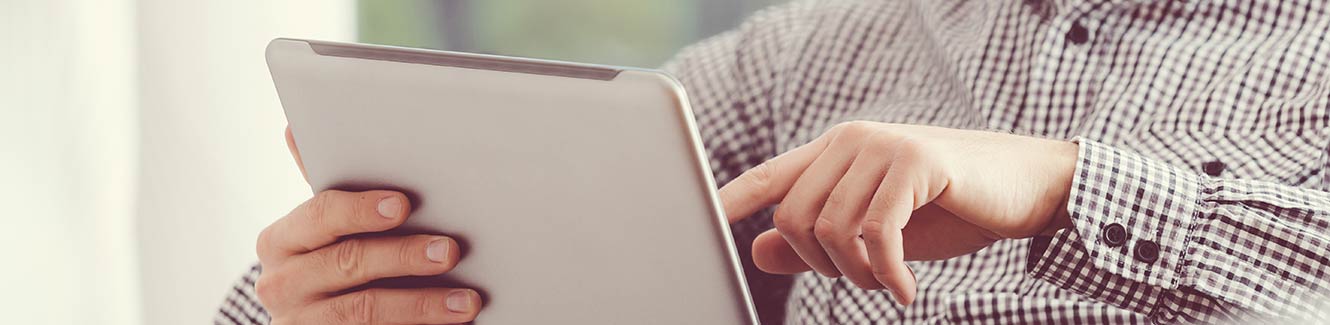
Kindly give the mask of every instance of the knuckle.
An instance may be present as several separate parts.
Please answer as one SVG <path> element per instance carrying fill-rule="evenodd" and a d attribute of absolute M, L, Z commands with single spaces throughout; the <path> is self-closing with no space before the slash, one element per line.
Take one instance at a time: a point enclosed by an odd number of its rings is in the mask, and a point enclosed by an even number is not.
<path fill-rule="evenodd" d="M 374 304 L 378 294 L 378 290 L 372 289 L 367 289 L 350 294 L 350 296 L 332 305 L 331 312 L 332 319 L 339 323 L 360 324 L 370 324 L 374 319 Z"/>
<path fill-rule="evenodd" d="M 866 121 L 860 120 L 851 121 L 841 122 L 833 126 L 828 132 L 829 133 L 857 132 L 862 131 L 865 129 L 870 127 L 872 123 Z"/>
<path fill-rule="evenodd" d="M 874 123 L 866 121 L 849 121 L 837 124 L 830 129 L 825 134 L 834 142 L 844 141 L 844 139 L 858 139 L 870 135 L 876 128 Z"/>
<path fill-rule="evenodd" d="M 255 292 L 260 303 L 272 310 L 271 306 L 275 306 L 280 297 L 279 296 L 283 290 L 284 280 L 277 272 L 263 272 L 255 282 Z"/>
<path fill-rule="evenodd" d="M 858 121 L 852 121 L 843 123 L 842 132 L 847 135 L 854 136 L 866 136 L 875 130 L 874 123 L 860 120 Z"/>
<path fill-rule="evenodd" d="M 774 162 L 769 161 L 759 164 L 748 171 L 749 177 L 746 178 L 746 181 L 755 188 L 764 189 L 769 188 L 773 181 L 774 175 Z"/>
<path fill-rule="evenodd" d="M 895 147 L 897 154 L 896 156 L 898 160 L 906 161 L 910 161 L 918 158 L 926 153 L 927 149 L 920 139 L 913 137 L 902 137 L 897 140 Z"/>
<path fill-rule="evenodd" d="M 256 254 L 261 258 L 267 255 L 267 253 L 273 250 L 272 243 L 272 238 L 274 235 L 271 225 L 261 230 L 258 236 L 255 245 Z"/>
<path fill-rule="evenodd" d="M 357 238 L 340 242 L 333 249 L 333 255 L 332 266 L 340 277 L 355 279 L 360 278 L 363 273 L 362 261 L 364 257 L 365 243 Z"/>
<path fill-rule="evenodd" d="M 889 154 L 894 151 L 890 146 L 898 141 L 899 137 L 889 132 L 883 131 L 878 131 L 869 136 L 868 141 L 870 145 L 863 147 L 863 154 L 880 157 Z"/>
<path fill-rule="evenodd" d="M 304 206 L 304 212 L 306 217 L 311 226 L 318 227 L 325 225 L 327 219 L 325 215 L 329 206 L 333 200 L 334 195 L 333 191 L 323 191 L 318 193 L 309 200 L 308 200 Z"/>
<path fill-rule="evenodd" d="M 757 165 L 742 174 L 735 182 L 741 182 L 741 185 L 753 190 L 743 191 L 743 195 L 739 199 L 750 202 L 757 202 L 763 200 L 770 189 L 773 182 L 774 172 L 773 162 L 769 161 Z"/>
<path fill-rule="evenodd" d="M 830 135 L 838 134 L 848 127 L 849 127 L 850 122 L 842 122 L 834 125 L 825 132 L 825 134 Z"/>
<path fill-rule="evenodd" d="M 866 234 L 864 237 L 866 241 L 871 240 L 876 240 L 883 233 L 888 229 L 886 224 L 882 220 L 871 219 L 863 222 L 861 226 L 862 230 Z"/>
<path fill-rule="evenodd" d="M 844 232 L 842 228 L 829 219 L 823 218 L 819 218 L 815 223 L 813 230 L 815 236 L 818 240 L 823 242 L 835 240 L 842 236 Z"/>
<path fill-rule="evenodd" d="M 788 235 L 801 235 L 806 232 L 811 231 L 811 225 L 803 220 L 799 215 L 790 213 L 787 206 L 778 207 L 777 211 L 773 216 L 773 225 L 782 233 Z"/>
<path fill-rule="evenodd" d="M 421 257 L 425 256 L 424 249 L 429 243 L 429 236 L 425 235 L 414 235 L 398 242 L 397 253 L 397 259 L 400 265 L 409 266 L 421 264 Z"/>
<path fill-rule="evenodd" d="M 339 211 L 346 216 L 354 217 L 353 224 L 371 225 L 373 221 L 377 221 L 376 217 L 377 213 L 377 202 L 374 202 L 367 193 L 357 193 L 351 205 L 342 205 L 346 211 Z"/>
<path fill-rule="evenodd" d="M 882 143 L 890 143 L 895 141 L 901 137 L 897 135 L 892 132 L 885 130 L 880 130 L 873 133 L 870 138 L 873 142 Z"/>
<path fill-rule="evenodd" d="M 370 219 L 360 218 L 365 214 L 360 211 L 365 211 L 364 207 L 365 197 L 363 193 L 353 196 L 355 197 L 347 196 L 338 199 L 352 200 L 351 204 L 346 204 L 343 202 L 340 204 L 333 200 L 328 201 L 329 206 L 324 208 L 324 212 L 334 214 L 335 216 L 352 219 L 352 223 L 361 223 Z M 368 209 L 372 210 L 373 206 Z"/>
<path fill-rule="evenodd" d="M 446 310 L 446 307 L 440 305 L 439 300 L 425 295 L 420 295 L 415 298 L 413 311 L 415 314 L 413 318 L 422 319 L 433 319 L 440 315 L 442 310 Z"/>

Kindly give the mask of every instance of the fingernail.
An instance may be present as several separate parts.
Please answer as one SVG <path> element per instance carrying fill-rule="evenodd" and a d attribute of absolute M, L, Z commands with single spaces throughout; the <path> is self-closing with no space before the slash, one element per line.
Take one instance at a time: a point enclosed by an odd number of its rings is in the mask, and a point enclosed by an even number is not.
<path fill-rule="evenodd" d="M 456 290 L 449 294 L 446 300 L 447 307 L 450 311 L 457 312 L 469 312 L 471 309 L 471 294 L 469 290 Z"/>
<path fill-rule="evenodd" d="M 443 262 L 447 255 L 448 246 L 446 239 L 439 239 L 433 241 L 428 244 L 426 252 L 428 260 L 435 262 Z"/>
<path fill-rule="evenodd" d="M 900 294 L 900 289 L 891 288 L 891 293 L 895 295 L 896 304 L 903 305 L 907 303 L 903 301 L 904 294 Z M 919 278 L 914 276 L 914 268 L 910 268 L 910 265 L 906 264 L 906 269 L 910 274 L 910 279 L 918 284 Z"/>
<path fill-rule="evenodd" d="M 902 300 L 903 295 L 899 289 L 893 287 L 889 287 L 891 297 L 894 302 L 899 305 L 904 305 Z"/>
<path fill-rule="evenodd" d="M 382 217 L 389 218 L 394 218 L 400 213 L 402 206 L 402 200 L 396 196 L 391 196 L 380 201 L 377 207 L 377 211 Z"/>

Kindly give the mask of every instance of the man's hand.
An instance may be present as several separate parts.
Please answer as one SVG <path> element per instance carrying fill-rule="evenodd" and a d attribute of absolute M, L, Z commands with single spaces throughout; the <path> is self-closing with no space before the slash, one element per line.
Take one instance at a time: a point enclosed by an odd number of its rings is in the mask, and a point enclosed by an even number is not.
<path fill-rule="evenodd" d="M 272 318 L 272 324 L 445 324 L 464 323 L 473 320 L 481 305 L 479 294 L 469 289 L 434 288 L 396 289 L 361 287 L 373 280 L 406 276 L 425 276 L 445 273 L 457 264 L 459 248 L 455 241 L 447 237 L 427 235 L 397 236 L 347 236 L 385 231 L 402 225 L 411 210 L 407 197 L 401 193 L 389 191 L 344 192 L 340 191 L 323 191 L 265 229 L 259 236 L 257 251 L 263 270 L 256 284 L 259 299 Z M 288 143 L 299 164 L 299 157 L 288 130 Z"/>
<path fill-rule="evenodd" d="M 1001 239 L 1029 237 L 1069 226 L 1064 205 L 1071 185 L 1078 147 L 1073 143 L 988 132 L 859 121 L 838 125 L 817 139 L 770 160 L 742 174 L 719 191 L 731 222 L 742 219 L 769 205 L 780 204 L 772 218 L 777 228 L 757 236 L 753 244 L 754 263 L 766 272 L 790 274 L 812 270 L 829 277 L 844 276 L 863 289 L 889 289 L 900 304 L 910 304 L 914 299 L 916 282 L 905 261 L 945 259 L 975 252 Z"/>

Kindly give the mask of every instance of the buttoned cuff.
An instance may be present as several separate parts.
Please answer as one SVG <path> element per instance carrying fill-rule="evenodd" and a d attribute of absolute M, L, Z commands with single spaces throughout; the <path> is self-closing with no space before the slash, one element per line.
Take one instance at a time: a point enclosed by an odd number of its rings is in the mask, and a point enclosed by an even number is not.
<path fill-rule="evenodd" d="M 1076 138 L 1080 148 L 1067 208 L 1073 227 L 1060 231 L 1056 237 L 1035 238 L 1032 242 L 1028 270 L 1032 276 L 1113 304 L 1148 313 L 1161 290 L 1174 290 L 1182 280 L 1187 241 L 1193 225 L 1200 195 L 1201 176 L 1132 153 L 1119 150 L 1091 140 Z"/>

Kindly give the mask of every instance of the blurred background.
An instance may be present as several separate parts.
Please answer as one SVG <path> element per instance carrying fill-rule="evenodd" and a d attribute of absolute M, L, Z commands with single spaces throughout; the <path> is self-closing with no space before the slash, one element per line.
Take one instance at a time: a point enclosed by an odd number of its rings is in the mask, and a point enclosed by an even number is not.
<path fill-rule="evenodd" d="M 587 0 L 531 1 L 501 0 L 401 1 L 298 0 L 278 1 L 91 0 L 0 0 L 0 149 L 0 205 L 4 211 L 0 240 L 0 313 L 8 324 L 185 324 L 210 322 L 230 283 L 256 260 L 252 247 L 258 231 L 311 194 L 290 159 L 282 139 L 284 119 L 263 60 L 263 48 L 272 37 L 289 37 L 364 42 L 647 67 L 658 66 L 683 46 L 735 26 L 748 14 L 779 0 Z"/>

